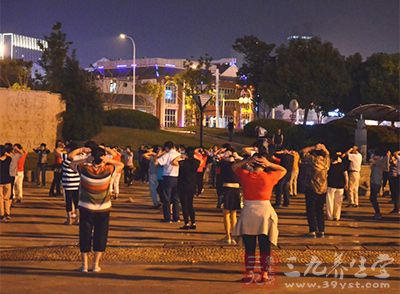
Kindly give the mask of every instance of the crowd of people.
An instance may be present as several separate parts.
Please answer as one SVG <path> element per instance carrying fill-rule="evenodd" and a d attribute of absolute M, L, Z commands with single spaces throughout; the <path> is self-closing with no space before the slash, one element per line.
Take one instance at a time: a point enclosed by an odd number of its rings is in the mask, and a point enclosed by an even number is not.
<path fill-rule="evenodd" d="M 54 163 L 49 166 L 49 150 L 44 143 L 32 150 L 37 156 L 35 179 L 38 186 L 46 187 L 46 171 L 51 165 L 54 174 L 49 193 L 50 197 L 65 196 L 66 225 L 79 224 L 80 249 L 82 256 L 81 272 L 88 272 L 88 253 L 92 248 L 95 254 L 92 270 L 96 272 L 100 271 L 99 261 L 106 247 L 111 203 L 119 198 L 121 177 L 126 186 L 131 186 L 136 180 L 148 185 L 153 208 L 158 209 L 162 207 L 161 221 L 167 223 L 179 223 L 182 212 L 183 223 L 179 228 L 183 230 L 193 230 L 197 229 L 194 199 L 202 196 L 206 184 L 216 190 L 216 209 L 222 209 L 225 232 L 224 242 L 234 245 L 241 236 L 245 247 L 246 279 L 250 279 L 254 266 L 256 239 L 259 244 L 263 280 L 268 279 L 271 244 L 277 245 L 279 211 L 289 206 L 292 198 L 298 197 L 298 188 L 305 192 L 306 216 L 309 229 L 305 236 L 313 238 L 325 238 L 325 219 L 339 222 L 344 199 L 348 200 L 348 207 L 359 208 L 359 197 L 360 173 L 363 159 L 356 145 L 345 152 L 331 152 L 321 143 L 297 151 L 285 148 L 283 133 L 279 131 L 273 137 L 273 149 L 265 139 L 265 132 L 259 128 L 257 141 L 251 146 L 238 150 L 228 143 L 207 149 L 202 147 L 196 148 L 177 145 L 169 141 L 160 146 L 141 145 L 136 152 L 129 145 L 122 149 L 116 146 L 108 146 L 89 141 L 81 148 L 74 142 L 57 141 L 54 151 Z M 0 205 L 1 221 L 10 221 L 12 201 L 19 203 L 23 198 L 24 163 L 28 153 L 21 145 L 8 143 L 0 146 Z M 370 197 L 375 219 L 383 218 L 377 196 L 386 194 L 385 187 L 389 181 L 393 215 L 399 213 L 400 151 L 377 150 L 370 158 L 371 171 L 370 180 Z M 275 203 L 270 204 L 275 194 Z"/>

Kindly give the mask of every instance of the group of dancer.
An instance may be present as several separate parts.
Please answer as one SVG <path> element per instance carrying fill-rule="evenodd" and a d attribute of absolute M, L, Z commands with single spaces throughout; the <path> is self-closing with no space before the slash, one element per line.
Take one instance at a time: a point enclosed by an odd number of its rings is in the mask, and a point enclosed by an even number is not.
<path fill-rule="evenodd" d="M 51 197 L 61 193 L 61 189 L 55 181 L 61 181 L 66 203 L 66 225 L 79 224 L 79 240 L 82 259 L 81 272 L 88 272 L 88 253 L 93 249 L 95 254 L 91 271 L 100 272 L 100 260 L 107 243 L 109 221 L 112 200 L 118 200 L 120 179 L 124 171 L 124 182 L 131 186 L 135 178 L 148 183 L 154 208 L 162 207 L 162 222 L 179 223 L 181 207 L 184 222 L 180 229 L 193 231 L 197 228 L 195 210 L 193 203 L 196 196 L 202 196 L 205 178 L 217 190 L 216 208 L 223 208 L 226 242 L 234 245 L 241 236 L 245 247 L 246 281 L 253 278 L 254 262 L 257 239 L 259 244 L 261 272 L 260 279 L 264 281 L 269 279 L 271 244 L 277 245 L 278 235 L 278 215 L 276 211 L 290 205 L 290 199 L 297 196 L 297 177 L 301 174 L 306 203 L 306 211 L 309 230 L 305 237 L 325 237 L 325 226 L 324 207 L 326 202 L 326 215 L 328 220 L 340 220 L 343 195 L 348 191 L 349 207 L 357 208 L 359 204 L 358 194 L 362 157 L 355 146 L 344 152 L 330 152 L 323 144 L 307 147 L 299 151 L 277 148 L 270 154 L 265 140 L 260 140 L 252 146 L 243 148 L 239 153 L 228 143 L 221 147 L 215 146 L 209 149 L 177 146 L 171 141 L 165 142 L 163 146 L 141 147 L 137 156 L 128 145 L 124 150 L 89 141 L 82 148 L 73 142 L 58 141 L 55 150 L 55 174 L 50 193 Z M 0 161 L 0 177 L 1 219 L 9 222 L 11 204 L 10 200 L 11 190 L 15 188 L 15 200 L 22 199 L 23 166 L 27 153 L 20 144 L 7 144 L 1 146 Z M 371 159 L 371 200 L 377 220 L 383 217 L 377 200 L 386 177 L 389 181 L 394 208 L 391 213 L 399 213 L 399 179 L 400 151 L 390 153 L 375 152 Z M 37 176 L 40 185 L 39 173 L 43 173 L 43 165 L 47 164 L 48 148 L 43 144 L 33 150 L 38 155 Z M 135 165 L 135 156 L 139 157 L 142 162 Z M 270 203 L 275 193 L 275 205 Z M 236 215 L 240 209 L 240 218 Z"/>

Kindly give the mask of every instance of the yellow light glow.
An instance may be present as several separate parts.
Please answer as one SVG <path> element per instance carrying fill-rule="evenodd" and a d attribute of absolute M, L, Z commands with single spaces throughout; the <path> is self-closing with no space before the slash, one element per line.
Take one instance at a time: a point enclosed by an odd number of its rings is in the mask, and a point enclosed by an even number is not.
<path fill-rule="evenodd" d="M 126 38 L 126 34 L 121 33 L 119 36 L 121 39 L 125 39 Z"/>

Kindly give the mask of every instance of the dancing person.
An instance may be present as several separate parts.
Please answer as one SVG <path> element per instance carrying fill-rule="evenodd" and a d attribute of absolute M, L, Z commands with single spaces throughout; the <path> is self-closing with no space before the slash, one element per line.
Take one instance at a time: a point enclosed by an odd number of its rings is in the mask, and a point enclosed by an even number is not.
<path fill-rule="evenodd" d="M 305 183 L 305 194 L 307 218 L 309 229 L 309 233 L 304 236 L 314 238 L 316 237 L 325 238 L 324 207 L 328 183 L 328 172 L 330 164 L 329 152 L 323 144 L 318 144 L 314 146 L 307 147 L 301 150 L 302 160 L 306 164 Z"/>
<path fill-rule="evenodd" d="M 163 191 L 163 215 L 164 217 L 163 222 L 167 222 L 170 223 L 175 222 L 179 222 L 179 199 L 178 195 L 177 186 L 179 173 L 179 165 L 171 165 L 174 159 L 181 155 L 176 149 L 174 143 L 170 141 L 164 142 L 164 151 L 156 157 L 156 164 L 163 167 L 163 181 L 162 185 Z M 171 222 L 171 215 L 170 208 L 172 202 L 173 218 Z"/>
<path fill-rule="evenodd" d="M 239 180 L 234 171 L 232 167 L 235 162 L 235 157 L 232 155 L 227 158 L 223 158 L 220 163 L 220 168 L 222 188 L 223 201 L 223 205 L 224 225 L 226 235 L 223 240 L 229 244 L 236 245 L 236 241 L 232 237 L 232 231 L 235 226 L 237 222 L 237 210 L 240 210 L 241 206 L 240 191 L 240 187 Z"/>
<path fill-rule="evenodd" d="M 206 152 L 203 148 L 196 148 L 194 152 L 194 156 L 200 163 L 200 164 L 197 171 L 197 181 L 196 179 L 197 185 L 197 193 L 196 191 L 197 196 L 200 196 L 204 191 L 203 183 L 204 181 L 204 174 L 207 162 L 207 160 L 208 156 Z"/>
<path fill-rule="evenodd" d="M 116 172 L 113 174 L 112 181 L 110 187 L 110 192 L 112 196 L 111 196 L 113 200 L 117 200 L 119 196 L 120 187 L 120 181 L 122 173 L 123 172 Z M 120 162 L 122 161 L 122 157 L 121 153 L 117 150 L 120 149 L 116 146 L 113 147 L 109 149 L 112 150 L 112 159 L 113 159 Z"/>
<path fill-rule="evenodd" d="M 270 271 L 270 266 L 271 244 L 277 245 L 278 235 L 278 217 L 270 202 L 273 188 L 286 173 L 286 169 L 267 160 L 264 154 L 261 151 L 259 154 L 236 163 L 233 166 L 234 171 L 238 178 L 243 190 L 244 205 L 239 218 L 232 235 L 242 237 L 245 247 L 245 266 L 246 268 L 245 277 L 241 280 L 247 284 L 254 280 L 254 271 L 256 246 L 257 238 L 260 252 L 261 278 L 258 282 L 264 282 L 268 280 Z M 253 172 L 242 168 L 248 165 L 252 166 Z"/>
<path fill-rule="evenodd" d="M 342 204 L 343 200 L 344 190 L 347 185 L 346 168 L 343 162 L 340 151 L 332 155 L 331 164 L 328 173 L 328 184 L 326 200 L 326 211 L 328 220 L 340 221 L 341 213 Z"/>
<path fill-rule="evenodd" d="M 349 176 L 349 203 L 348 207 L 353 206 L 351 207 L 359 208 L 359 191 L 360 175 L 362 160 L 362 155 L 358 150 L 358 146 L 354 146 L 348 150 L 343 156 L 347 156 L 349 163 L 349 168 L 348 172 Z"/>
<path fill-rule="evenodd" d="M 184 220 L 184 225 L 179 229 L 185 230 L 196 229 L 195 210 L 193 204 L 193 199 L 196 192 L 196 183 L 197 171 L 200 165 L 200 161 L 195 158 L 195 152 L 194 148 L 190 147 L 186 149 L 186 154 L 177 157 L 172 161 L 172 165 L 179 166 L 178 185 L 178 193 L 179 197 L 182 207 L 182 212 Z M 190 223 L 188 222 L 190 217 Z"/>
<path fill-rule="evenodd" d="M 10 174 L 10 166 L 12 158 L 11 156 L 12 148 L 12 144 L 7 144 L 1 148 L 0 157 L 0 221 L 7 222 L 11 220 L 11 198 L 10 200 L 11 192 L 11 186 L 12 180 Z"/>
<path fill-rule="evenodd" d="M 51 184 L 49 192 L 49 196 L 61 196 L 61 191 L 62 171 L 62 159 L 61 155 L 64 151 L 65 146 L 63 142 L 61 140 L 57 140 L 56 145 L 56 147 L 54 151 L 54 167 L 53 180 Z M 55 188 L 56 192 L 54 190 Z"/>
<path fill-rule="evenodd" d="M 158 168 L 159 168 L 156 164 L 156 162 L 155 157 L 160 154 L 161 150 L 162 149 L 158 146 L 153 146 L 153 147 L 149 149 L 147 153 L 143 154 L 144 158 L 149 161 L 149 173 L 148 177 L 149 181 L 150 194 L 153 204 L 153 208 L 158 209 L 161 205 L 159 201 L 159 198 L 157 189 L 159 185 L 158 177 L 159 173 Z"/>
<path fill-rule="evenodd" d="M 227 129 L 228 127 L 228 133 L 229 141 L 231 142 L 233 141 L 234 129 L 235 125 L 233 119 L 231 118 L 229 118 L 228 124 Z"/>
<path fill-rule="evenodd" d="M 377 152 L 370 158 L 370 166 L 371 170 L 370 179 L 370 201 L 374 209 L 375 214 L 374 215 L 374 219 L 382 219 L 380 208 L 378 201 L 378 196 L 381 188 L 385 166 L 385 158 L 381 153 Z"/>
<path fill-rule="evenodd" d="M 382 196 L 385 197 L 385 190 L 387 185 L 389 181 L 390 163 L 391 155 L 391 151 L 389 150 L 387 150 L 385 155 L 383 159 L 384 161 L 384 166 L 382 180 Z"/>
<path fill-rule="evenodd" d="M 296 197 L 297 195 L 297 182 L 299 174 L 300 158 L 300 156 L 298 152 L 294 150 L 291 150 L 290 153 L 293 157 L 293 163 L 291 175 L 289 183 L 289 195 L 292 197 Z"/>
<path fill-rule="evenodd" d="M 280 208 L 283 194 L 283 207 L 288 207 L 290 203 L 289 196 L 290 184 L 290 180 L 294 162 L 294 157 L 289 151 L 285 149 L 285 150 L 276 151 L 273 156 L 273 159 L 278 161 L 281 166 L 285 168 L 287 172 L 285 176 L 280 180 L 276 188 L 276 200 L 274 208 Z"/>
<path fill-rule="evenodd" d="M 17 163 L 17 174 L 15 178 L 14 185 L 15 202 L 18 203 L 22 202 L 23 196 L 23 189 L 24 173 L 25 161 L 28 154 L 23 148 L 20 144 L 14 144 L 14 150 L 22 155 L 19 159 Z"/>
<path fill-rule="evenodd" d="M 92 272 L 101 272 L 100 263 L 101 257 L 106 248 L 109 228 L 109 220 L 111 207 L 110 188 L 113 173 L 118 173 L 122 172 L 124 166 L 122 162 L 110 158 L 106 156 L 106 149 L 100 146 L 92 150 L 86 147 L 77 149 L 69 153 L 68 157 L 73 158 L 80 154 L 91 153 L 92 162 L 88 162 L 78 163 L 74 161 L 71 164 L 72 169 L 80 174 L 81 183 L 79 193 L 79 208 L 80 212 L 79 229 L 79 239 L 82 264 L 80 272 L 88 272 L 88 254 L 93 247 L 94 256 Z"/>
<path fill-rule="evenodd" d="M 124 166 L 124 183 L 128 185 L 128 186 L 132 185 L 132 183 L 134 179 L 134 169 L 135 171 L 134 162 L 134 154 L 130 146 L 127 146 L 123 152 L 122 151 L 122 155 Z"/>
<path fill-rule="evenodd" d="M 48 150 L 45 143 L 40 143 L 42 144 L 38 147 L 33 149 L 33 150 L 37 155 L 38 153 L 38 158 L 36 172 L 36 178 L 37 186 L 42 186 L 43 188 L 46 184 L 46 173 L 48 162 L 48 155 L 50 152 L 49 148 Z"/>
<path fill-rule="evenodd" d="M 272 144 L 274 147 L 274 151 L 279 150 L 283 147 L 284 143 L 284 136 L 281 129 L 277 129 L 277 133 L 274 134 L 272 138 Z"/>
<path fill-rule="evenodd" d="M 397 152 L 394 152 L 390 160 L 390 164 L 389 181 L 390 189 L 393 205 L 394 205 L 393 210 L 389 213 L 394 214 L 399 214 L 400 202 L 400 187 L 399 183 L 400 179 L 400 151 L 395 151 Z"/>
<path fill-rule="evenodd" d="M 21 144 L 17 144 L 11 145 L 9 142 L 8 146 L 10 146 L 8 148 L 12 146 L 12 151 L 9 153 L 11 158 L 10 168 L 9 172 L 11 179 L 11 191 L 10 198 L 13 202 L 16 197 L 14 196 L 15 190 L 14 188 L 15 186 L 15 181 L 18 174 L 18 163 L 21 158 L 23 155 L 23 151 L 19 149 L 16 145 L 20 145 Z"/>
<path fill-rule="evenodd" d="M 65 200 L 66 218 L 64 224 L 69 225 L 73 224 L 78 224 L 79 220 L 77 216 L 78 212 L 79 191 L 80 181 L 80 175 L 70 167 L 72 161 L 85 160 L 88 156 L 88 154 L 82 153 L 76 153 L 78 146 L 75 142 L 71 142 L 66 146 L 65 150 L 61 149 L 56 149 L 56 153 L 61 157 L 62 161 L 62 184 L 65 196 Z M 72 158 L 69 154 L 73 154 Z M 86 150 L 90 153 L 89 149 Z M 77 154 L 71 153 L 73 152 Z"/>
<path fill-rule="evenodd" d="M 139 178 L 142 182 L 143 183 L 147 183 L 148 181 L 148 177 L 149 161 L 143 156 L 146 152 L 147 154 L 147 146 L 143 145 L 141 145 L 138 151 L 139 172 Z"/>

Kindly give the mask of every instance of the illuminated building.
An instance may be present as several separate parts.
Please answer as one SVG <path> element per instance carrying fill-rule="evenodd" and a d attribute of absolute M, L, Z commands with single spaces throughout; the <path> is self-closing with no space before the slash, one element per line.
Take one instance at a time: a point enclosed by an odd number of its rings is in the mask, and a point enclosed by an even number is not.
<path fill-rule="evenodd" d="M 0 33 L 0 59 L 4 59 L 8 58 L 13 59 L 22 59 L 28 61 L 36 62 L 40 59 L 42 55 L 42 51 L 38 44 L 38 40 L 45 46 L 43 47 L 47 47 L 47 42 L 40 39 L 27 36 L 10 33 Z"/>

